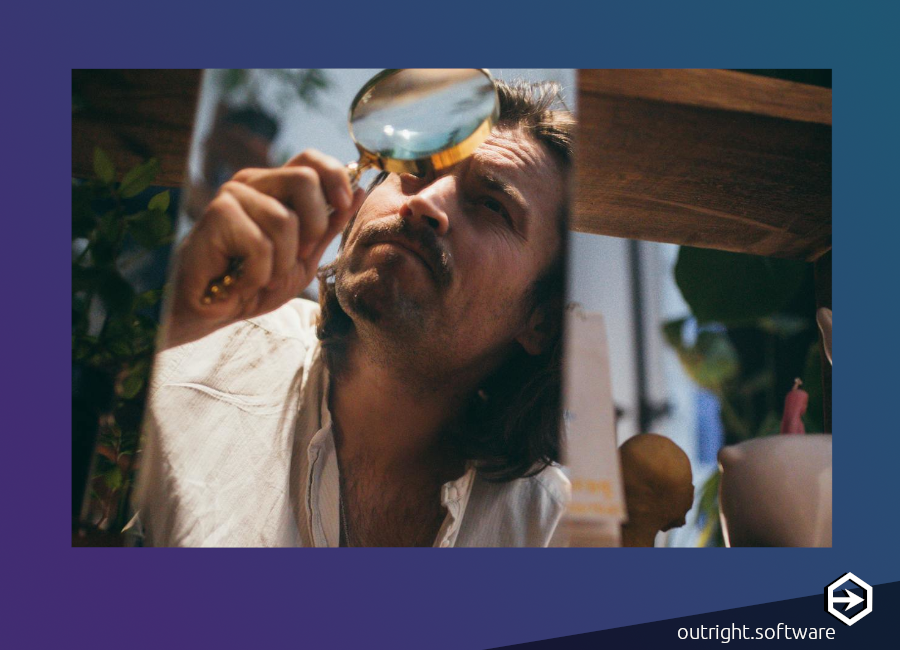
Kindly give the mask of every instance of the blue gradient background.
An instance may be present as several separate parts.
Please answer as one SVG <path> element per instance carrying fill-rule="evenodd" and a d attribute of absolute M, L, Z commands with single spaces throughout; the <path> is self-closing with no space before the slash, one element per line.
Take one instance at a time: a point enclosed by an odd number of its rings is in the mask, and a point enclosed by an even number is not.
<path fill-rule="evenodd" d="M 263 647 L 283 643 L 302 646 L 491 647 L 821 593 L 825 585 L 848 569 L 873 585 L 898 580 L 898 442 L 896 376 L 887 372 L 897 367 L 896 289 L 897 181 L 896 75 L 884 70 L 897 17 L 869 9 L 838 12 L 825 3 L 696 4 L 689 13 L 674 3 L 648 7 L 520 7 L 488 17 L 483 7 L 437 11 L 439 5 L 369 5 L 327 17 L 317 8 L 212 5 L 200 11 L 182 3 L 109 4 L 89 18 L 83 9 L 8 8 L 3 131 L 6 157 L 5 211 L 4 403 L 4 573 L 7 631 L 28 646 L 120 644 L 132 648 L 175 646 Z M 834 68 L 834 287 L 839 365 L 834 382 L 834 549 L 681 550 L 644 549 L 464 550 L 453 552 L 362 549 L 351 551 L 274 550 L 76 549 L 69 548 L 71 392 L 70 365 L 71 69 L 91 67 L 400 67 L 404 66 Z"/>

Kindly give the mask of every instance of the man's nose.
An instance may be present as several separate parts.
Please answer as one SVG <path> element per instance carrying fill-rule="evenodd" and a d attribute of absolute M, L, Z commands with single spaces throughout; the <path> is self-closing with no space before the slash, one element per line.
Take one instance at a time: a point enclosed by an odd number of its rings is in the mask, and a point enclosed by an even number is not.
<path fill-rule="evenodd" d="M 449 199 L 450 187 L 444 187 L 445 183 L 438 181 L 407 198 L 400 211 L 400 216 L 405 219 L 413 221 L 420 221 L 422 225 L 433 228 L 437 236 L 445 236 L 450 228 L 450 220 L 445 205 Z"/>

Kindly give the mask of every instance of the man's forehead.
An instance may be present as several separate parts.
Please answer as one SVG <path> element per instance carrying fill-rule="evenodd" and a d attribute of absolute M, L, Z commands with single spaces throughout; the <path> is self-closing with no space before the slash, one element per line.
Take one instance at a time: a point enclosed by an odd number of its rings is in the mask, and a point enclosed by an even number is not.
<path fill-rule="evenodd" d="M 502 175 L 511 182 L 527 182 L 555 171 L 555 162 L 552 157 L 541 144 L 521 130 L 504 129 L 495 131 L 473 154 L 473 163 Z"/>

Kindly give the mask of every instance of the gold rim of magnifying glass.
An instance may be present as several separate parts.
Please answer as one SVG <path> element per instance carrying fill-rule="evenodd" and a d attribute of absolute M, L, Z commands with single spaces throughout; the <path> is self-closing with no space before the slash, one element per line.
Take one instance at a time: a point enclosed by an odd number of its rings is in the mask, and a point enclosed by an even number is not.
<path fill-rule="evenodd" d="M 372 77 L 360 90 L 352 101 L 348 117 L 348 131 L 360 154 L 359 166 L 360 170 L 373 166 L 389 172 L 422 174 L 443 169 L 453 165 L 470 156 L 489 136 L 499 117 L 499 98 L 497 94 L 496 83 L 488 69 L 476 69 L 485 75 L 491 81 L 495 99 L 493 112 L 467 138 L 452 147 L 420 159 L 402 160 L 382 156 L 367 149 L 357 141 L 352 125 L 353 112 L 361 98 L 373 87 L 384 79 L 407 69 L 386 69 Z"/>

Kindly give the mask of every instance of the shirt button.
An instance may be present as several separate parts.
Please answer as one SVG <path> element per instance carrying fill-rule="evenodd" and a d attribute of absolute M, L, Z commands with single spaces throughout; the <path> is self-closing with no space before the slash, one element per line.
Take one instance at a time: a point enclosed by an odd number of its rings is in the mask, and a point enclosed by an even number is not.
<path fill-rule="evenodd" d="M 446 539 L 441 542 L 440 546 L 445 548 L 448 547 L 449 547 L 450 543 L 448 539 L 447 541 Z"/>

